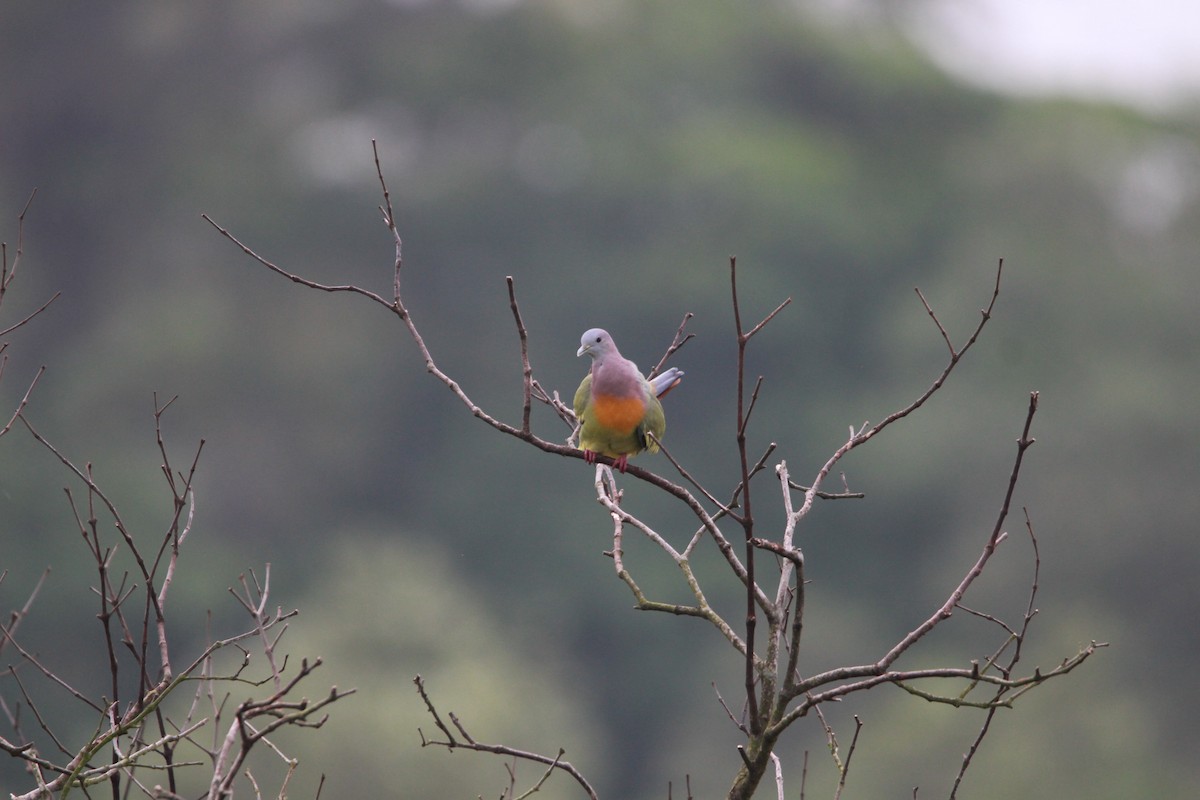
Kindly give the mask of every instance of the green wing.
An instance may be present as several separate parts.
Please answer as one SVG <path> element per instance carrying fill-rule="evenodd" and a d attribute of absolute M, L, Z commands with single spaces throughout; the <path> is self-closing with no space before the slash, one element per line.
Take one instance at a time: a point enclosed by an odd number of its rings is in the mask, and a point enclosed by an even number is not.
<path fill-rule="evenodd" d="M 651 385 L 644 381 L 648 399 L 645 417 L 636 432 L 637 438 L 642 447 L 652 453 L 659 451 L 659 446 L 646 434 L 651 433 L 660 441 L 665 433 L 666 425 L 665 416 L 662 406 Z"/>
<path fill-rule="evenodd" d="M 573 403 L 574 411 L 580 423 L 583 422 L 584 415 L 590 400 L 592 376 L 589 370 L 580 384 L 575 394 Z"/>

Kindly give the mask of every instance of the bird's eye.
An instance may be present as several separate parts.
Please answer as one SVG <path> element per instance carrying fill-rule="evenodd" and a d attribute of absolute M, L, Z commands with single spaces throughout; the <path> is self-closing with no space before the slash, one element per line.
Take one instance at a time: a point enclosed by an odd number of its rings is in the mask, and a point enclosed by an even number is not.
<path fill-rule="evenodd" d="M 597 336 L 595 340 L 596 343 L 600 343 L 602 341 L 602 337 Z"/>

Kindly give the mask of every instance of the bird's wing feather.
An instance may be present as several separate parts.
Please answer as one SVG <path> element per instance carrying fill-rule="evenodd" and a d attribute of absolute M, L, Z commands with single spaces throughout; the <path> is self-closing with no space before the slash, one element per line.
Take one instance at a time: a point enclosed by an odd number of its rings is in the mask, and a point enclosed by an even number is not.
<path fill-rule="evenodd" d="M 592 378 L 590 370 L 580 384 L 575 394 L 573 402 L 573 407 L 577 418 L 582 422 L 587 409 L 590 403 Z"/>
<path fill-rule="evenodd" d="M 659 451 L 659 445 L 646 434 L 652 433 L 655 439 L 661 440 L 665 432 L 666 426 L 665 415 L 659 399 L 651 393 L 648 397 L 645 413 L 642 421 L 638 428 L 637 433 L 638 440 L 642 447 L 652 453 Z M 651 388 L 648 382 L 646 387 Z"/>

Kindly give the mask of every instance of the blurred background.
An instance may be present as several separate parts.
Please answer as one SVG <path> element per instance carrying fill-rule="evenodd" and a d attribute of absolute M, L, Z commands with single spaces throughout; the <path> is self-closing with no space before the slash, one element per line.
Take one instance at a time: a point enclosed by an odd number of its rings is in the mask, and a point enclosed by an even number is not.
<path fill-rule="evenodd" d="M 14 252 L 17 216 L 34 186 L 20 273 L 0 311 L 1 330 L 61 290 L 48 312 L 9 338 L 0 402 L 6 422 L 40 364 L 47 367 L 26 414 L 72 460 L 90 463 L 136 533 L 156 542 L 172 512 L 154 439 L 153 400 L 179 396 L 163 423 L 176 468 L 185 468 L 203 437 L 195 521 L 173 597 L 177 654 L 201 649 L 209 608 L 218 635 L 242 623 L 226 587 L 270 561 L 274 603 L 302 609 L 285 639 L 294 653 L 326 659 L 307 694 L 356 686 L 325 727 L 280 742 L 301 761 L 292 796 L 353 797 L 496 797 L 508 781 L 499 758 L 421 748 L 417 728 L 433 730 L 410 680 L 420 671 L 443 711 L 455 710 L 476 738 L 551 753 L 561 746 L 605 798 L 661 798 L 689 777 L 696 797 L 722 796 L 738 766 L 737 735 L 714 697 L 737 698 L 741 664 L 713 631 L 694 620 L 638 613 L 605 556 L 612 531 L 583 462 L 548 456 L 479 424 L 429 375 L 399 321 L 358 297 L 311 292 L 266 272 L 200 219 L 205 212 L 271 261 L 313 279 L 390 293 L 393 248 L 381 218 L 370 140 L 376 139 L 405 242 L 405 299 L 440 366 L 493 415 L 519 422 L 522 373 L 503 277 L 515 276 L 537 379 L 569 397 L 588 366 L 573 356 L 585 327 L 608 327 L 626 355 L 649 369 L 688 311 L 696 338 L 673 359 L 688 378 L 667 400 L 669 449 L 720 497 L 737 475 L 728 256 L 737 254 L 743 314 L 756 320 L 789 295 L 794 302 L 754 340 L 748 370 L 766 380 L 749 439 L 756 455 L 770 442 L 804 483 L 855 426 L 910 403 L 942 370 L 947 350 L 912 289 L 920 287 L 957 343 L 973 331 L 1004 257 L 1002 296 L 978 345 L 927 407 L 840 465 L 865 500 L 820 505 L 801 533 L 810 575 L 804 672 L 875 659 L 940 603 L 977 555 L 1001 502 L 1030 390 L 1042 394 L 1016 507 L 1027 507 L 1041 546 L 1039 612 L 1022 664 L 1050 668 L 1094 638 L 1113 646 L 1000 715 L 963 789 L 970 798 L 1182 797 L 1198 784 L 1197 691 L 1185 672 L 1200 654 L 1196 469 L 1200 272 L 1199 19 L 1187 3 L 1046 3 L 1042 17 L 998 2 L 585 2 L 566 0 L 287 2 L 228 0 L 206 3 L 7 4 L 0 14 L 0 235 Z M 106 673 L 87 559 L 62 491 L 71 476 L 19 426 L 0 445 L 0 606 L 19 609 L 46 565 L 54 569 L 22 631 L 25 642 L 86 687 Z M 846 796 L 944 797 L 982 716 L 925 703 L 886 686 L 828 710 L 844 742 L 864 720 Z M 1011 537 L 966 602 L 1016 624 L 1028 598 L 1033 557 L 1018 514 Z M 837 779 L 817 720 L 801 720 L 778 748 L 792 798 L 808 751 L 808 796 L 828 796 Z M 962 665 L 995 647 L 994 631 L 962 614 L 897 666 Z M 661 554 L 628 537 L 626 562 L 655 598 L 684 601 L 687 590 Z M 628 478 L 626 502 L 677 544 L 694 530 L 687 514 Z M 740 596 L 708 547 L 697 565 L 715 603 L 735 620 Z M 771 480 L 756 484 L 761 535 L 775 535 L 783 513 Z M 66 741 L 90 735 L 95 721 L 64 702 L 60 724 Z M 29 778 L 0 760 L 0 789 L 27 790 Z M 541 407 L 534 428 L 560 441 L 569 431 Z M 542 788 L 546 797 L 581 796 L 561 775 Z M 671 476 L 661 455 L 638 463 Z"/>

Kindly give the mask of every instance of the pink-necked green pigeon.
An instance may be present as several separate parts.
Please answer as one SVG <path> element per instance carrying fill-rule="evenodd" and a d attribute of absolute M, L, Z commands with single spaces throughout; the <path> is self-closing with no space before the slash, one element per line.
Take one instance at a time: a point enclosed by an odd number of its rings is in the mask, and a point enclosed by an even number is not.
<path fill-rule="evenodd" d="M 655 439 L 661 440 L 666 428 L 665 417 L 659 399 L 681 381 L 684 373 L 675 367 L 649 381 L 641 374 L 635 363 L 621 356 L 611 336 L 604 330 L 594 327 L 583 334 L 577 356 L 589 355 L 592 359 L 591 370 L 581 383 L 574 397 L 574 410 L 580 422 L 580 444 L 588 463 L 595 463 L 598 454 L 615 458 L 615 465 L 622 473 L 626 470 L 628 458 L 644 450 L 656 452 L 660 449 Z"/>

